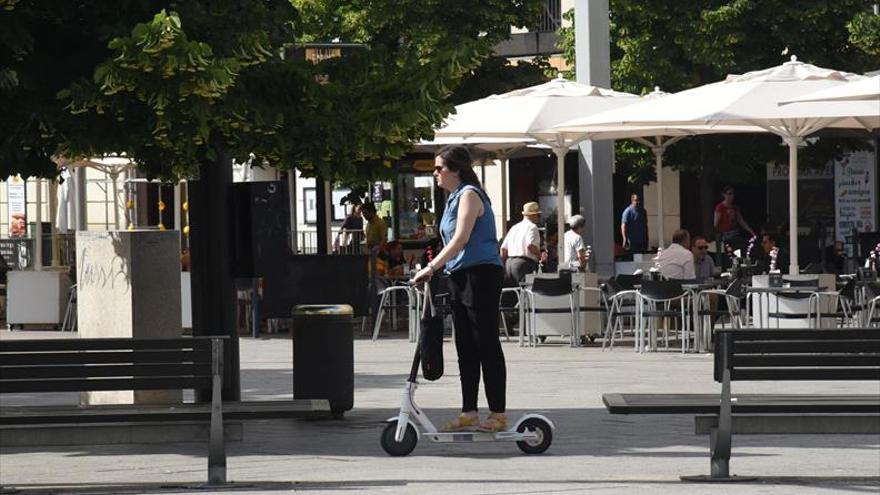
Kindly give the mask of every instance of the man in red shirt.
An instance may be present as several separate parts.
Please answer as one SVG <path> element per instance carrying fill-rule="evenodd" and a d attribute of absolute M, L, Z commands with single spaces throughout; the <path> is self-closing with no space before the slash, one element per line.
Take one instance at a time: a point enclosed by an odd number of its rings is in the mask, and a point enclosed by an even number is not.
<path fill-rule="evenodd" d="M 716 205 L 714 212 L 714 228 L 723 243 L 729 243 L 734 249 L 742 249 L 743 243 L 739 233 L 738 227 L 742 227 L 746 231 L 752 236 L 756 235 L 753 230 L 744 219 L 738 206 L 734 204 L 734 189 L 730 186 L 726 186 L 723 191 L 723 200 Z"/>

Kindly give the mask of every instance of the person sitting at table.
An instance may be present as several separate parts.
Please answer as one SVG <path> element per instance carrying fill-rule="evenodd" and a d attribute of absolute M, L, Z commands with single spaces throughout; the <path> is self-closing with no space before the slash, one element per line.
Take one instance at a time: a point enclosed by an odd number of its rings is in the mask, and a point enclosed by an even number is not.
<path fill-rule="evenodd" d="M 384 266 L 384 273 L 386 277 L 400 277 L 404 275 L 404 267 L 407 263 L 402 250 L 401 243 L 395 240 L 387 243 L 381 248 L 377 256 L 377 266 Z"/>
<path fill-rule="evenodd" d="M 680 229 L 673 233 L 672 240 L 672 244 L 655 257 L 655 261 L 661 274 L 667 279 L 678 279 L 691 280 L 695 279 L 694 254 L 689 250 L 690 244 L 690 236 L 688 230 Z"/>
<path fill-rule="evenodd" d="M 773 249 L 777 247 L 777 253 L 776 257 L 775 268 L 782 273 L 787 274 L 789 270 L 790 259 L 786 250 L 778 246 L 778 238 L 776 234 L 771 232 L 767 232 L 762 235 L 762 240 L 761 244 L 762 250 L 762 255 L 758 261 L 758 265 L 760 273 L 768 273 L 771 269 L 771 258 L 770 254 Z"/>
<path fill-rule="evenodd" d="M 709 244 L 705 237 L 698 235 L 691 240 L 691 249 L 693 254 L 696 279 L 698 283 L 702 283 L 707 280 L 713 277 L 715 270 L 715 264 L 708 252 Z"/>

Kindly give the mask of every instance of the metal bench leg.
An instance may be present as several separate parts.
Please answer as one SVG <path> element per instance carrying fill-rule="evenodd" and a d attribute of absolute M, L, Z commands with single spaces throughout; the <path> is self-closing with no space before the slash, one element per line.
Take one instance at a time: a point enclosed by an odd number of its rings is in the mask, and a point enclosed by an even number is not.
<path fill-rule="evenodd" d="M 210 426 L 210 437 L 208 461 L 208 485 L 226 485 L 226 460 L 222 406 L 222 339 L 212 339 L 213 384 L 212 391 L 212 400 Z"/>

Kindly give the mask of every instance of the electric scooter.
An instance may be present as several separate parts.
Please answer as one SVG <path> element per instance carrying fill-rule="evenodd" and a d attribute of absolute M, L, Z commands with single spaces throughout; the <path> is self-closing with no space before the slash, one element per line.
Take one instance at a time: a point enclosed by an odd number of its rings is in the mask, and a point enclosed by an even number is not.
<path fill-rule="evenodd" d="M 424 437 L 436 443 L 469 442 L 497 442 L 502 441 L 515 442 L 519 449 L 526 454 L 540 454 L 546 451 L 551 444 L 555 427 L 551 421 L 543 415 L 532 413 L 526 414 L 519 418 L 508 430 L 496 432 L 464 431 L 442 432 L 437 429 L 425 412 L 415 403 L 415 393 L 418 387 L 418 377 L 421 355 L 417 344 L 410 373 L 402 394 L 400 414 L 387 420 L 381 436 L 381 446 L 390 456 L 406 456 L 414 450 L 419 440 Z"/>

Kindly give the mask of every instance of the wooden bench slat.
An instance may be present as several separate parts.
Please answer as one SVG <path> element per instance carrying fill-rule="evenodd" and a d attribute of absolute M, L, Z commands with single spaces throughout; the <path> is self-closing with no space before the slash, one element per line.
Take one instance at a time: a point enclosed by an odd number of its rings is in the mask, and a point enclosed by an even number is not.
<path fill-rule="evenodd" d="M 224 339 L 227 337 L 217 337 L 194 337 L 159 339 L 111 338 L 34 339 L 10 340 L 0 341 L 0 354 L 9 352 L 13 353 L 22 352 L 44 352 L 74 350 L 112 350 L 135 349 L 189 349 L 198 348 L 210 350 L 212 338 Z"/>
<path fill-rule="evenodd" d="M 732 408 L 734 413 L 794 413 L 798 412 L 823 413 L 880 413 L 880 396 L 868 395 L 775 395 L 746 394 L 733 396 Z M 718 414 L 721 398 L 719 394 L 604 394 L 602 397 L 608 411 L 613 414 Z"/>
<path fill-rule="evenodd" d="M 210 362 L 206 363 L 169 363 L 147 364 L 131 364 L 93 365 L 88 366 L 74 365 L 46 366 L 18 366 L 0 367 L 0 381 L 9 382 L 16 380 L 43 379 L 56 379 L 94 377 L 98 378 L 121 377 L 182 376 L 211 376 L 212 371 Z"/>
<path fill-rule="evenodd" d="M 87 379 L 73 379 L 47 380 L 43 379 L 6 381 L 0 378 L 0 394 L 10 393 L 49 392 L 71 392 L 121 390 L 163 390 L 211 388 L 212 383 L 211 376 L 199 377 L 158 377 Z"/>
<path fill-rule="evenodd" d="M 765 354 L 769 353 L 790 354 L 817 353 L 862 353 L 873 354 L 880 353 L 880 340 L 868 342 L 855 340 L 813 341 L 777 341 L 743 342 L 736 340 L 733 345 L 733 354 Z"/>
<path fill-rule="evenodd" d="M 880 367 L 880 354 L 853 355 L 843 354 L 838 355 L 832 354 L 804 354 L 802 355 L 734 355 L 732 364 L 735 368 L 752 367 L 844 367 L 861 366 Z"/>
<path fill-rule="evenodd" d="M 200 349 L 198 350 L 138 350 L 126 352 L 107 351 L 91 352 L 82 351 L 68 352 L 32 353 L 0 354 L 0 368 L 7 366 L 30 365 L 71 365 L 123 363 L 165 363 L 188 362 L 211 363 L 211 349 Z"/>
<path fill-rule="evenodd" d="M 880 380 L 880 368 L 875 367 L 861 368 L 829 368 L 770 368 L 766 369 L 752 368 L 734 368 L 731 372 L 731 380 L 766 381 L 841 380 Z"/>
<path fill-rule="evenodd" d="M 880 341 L 880 333 L 875 329 L 750 329 L 717 329 L 716 334 L 734 333 L 738 341 L 794 340 L 829 340 L 836 339 L 868 341 Z"/>
<path fill-rule="evenodd" d="M 66 406 L 15 407 L 4 408 L 0 416 L 0 426 L 35 424 L 69 424 L 115 422 L 193 421 L 210 419 L 211 404 L 193 403 L 181 403 L 168 405 L 102 405 L 85 408 Z M 330 412 L 329 400 L 321 399 L 295 399 L 279 401 L 263 401 L 223 402 L 224 420 L 305 418 L 325 415 Z"/>

